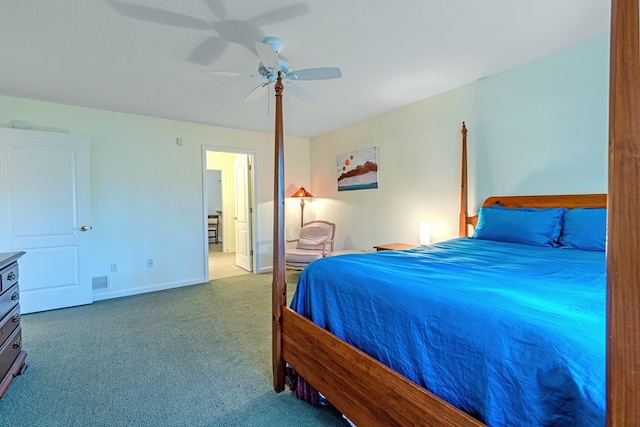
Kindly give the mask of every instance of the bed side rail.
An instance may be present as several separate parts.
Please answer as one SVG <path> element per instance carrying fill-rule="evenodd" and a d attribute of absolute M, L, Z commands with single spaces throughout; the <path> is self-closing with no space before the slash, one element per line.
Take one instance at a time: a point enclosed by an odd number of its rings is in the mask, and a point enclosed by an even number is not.
<path fill-rule="evenodd" d="M 384 365 L 288 308 L 283 306 L 282 329 L 282 353 L 284 360 L 292 366 L 302 377 L 318 390 L 340 411 L 357 425 L 382 425 L 407 426 L 411 425 L 448 426 L 484 426 L 484 424 L 461 411 Z"/>

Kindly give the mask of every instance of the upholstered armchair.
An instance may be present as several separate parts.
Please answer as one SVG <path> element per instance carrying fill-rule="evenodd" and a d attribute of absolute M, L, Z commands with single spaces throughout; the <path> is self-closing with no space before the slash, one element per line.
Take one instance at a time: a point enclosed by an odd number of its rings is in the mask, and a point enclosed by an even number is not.
<path fill-rule="evenodd" d="M 333 251 L 333 246 L 335 235 L 335 224 L 327 221 L 318 220 L 308 222 L 302 226 L 298 239 L 287 240 L 287 243 L 297 242 L 295 248 L 287 249 L 285 255 L 286 263 L 287 267 L 291 269 L 302 270 L 311 262 L 319 258 L 330 256 Z"/>

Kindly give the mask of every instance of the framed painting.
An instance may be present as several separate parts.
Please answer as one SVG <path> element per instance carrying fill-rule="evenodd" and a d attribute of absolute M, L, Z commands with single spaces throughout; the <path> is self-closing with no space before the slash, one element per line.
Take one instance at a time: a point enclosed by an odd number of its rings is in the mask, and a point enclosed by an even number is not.
<path fill-rule="evenodd" d="M 337 179 L 338 191 L 356 190 L 365 189 L 373 189 L 378 188 L 378 174 L 377 147 L 371 147 L 369 148 L 337 156 Z"/>

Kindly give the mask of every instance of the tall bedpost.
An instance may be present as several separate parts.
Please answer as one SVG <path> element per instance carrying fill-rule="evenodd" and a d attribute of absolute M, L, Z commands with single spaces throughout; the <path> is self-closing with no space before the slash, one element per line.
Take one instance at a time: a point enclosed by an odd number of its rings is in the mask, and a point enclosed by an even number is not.
<path fill-rule="evenodd" d="M 640 328 L 640 244 L 638 237 L 638 214 L 640 210 L 640 87 L 640 70 L 639 13 L 638 0 L 612 0 L 609 120 L 609 175 L 608 198 L 607 287 L 607 426 L 625 426 L 636 425 L 640 419 Z"/>
<path fill-rule="evenodd" d="M 284 144 L 282 110 L 282 94 L 284 88 L 281 79 L 280 71 L 275 86 L 276 108 L 275 118 L 274 199 L 273 252 L 272 309 L 272 360 L 274 389 L 279 392 L 284 390 L 285 382 L 285 363 L 282 357 L 282 309 L 286 302 L 285 251 L 284 226 Z"/>
<path fill-rule="evenodd" d="M 461 191 L 459 227 L 459 233 L 460 237 L 468 237 L 468 219 L 467 176 L 467 131 L 464 120 L 462 123 L 462 166 L 461 187 Z"/>

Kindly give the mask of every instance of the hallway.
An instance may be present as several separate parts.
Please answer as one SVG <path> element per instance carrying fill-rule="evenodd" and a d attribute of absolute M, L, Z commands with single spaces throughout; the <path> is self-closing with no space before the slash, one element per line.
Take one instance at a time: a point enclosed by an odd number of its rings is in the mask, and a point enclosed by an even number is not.
<path fill-rule="evenodd" d="M 250 274 L 247 271 L 235 265 L 236 256 L 235 252 L 222 253 L 222 243 L 215 244 L 214 242 L 209 245 L 209 281 L 227 277 L 243 275 L 244 274 Z"/>

